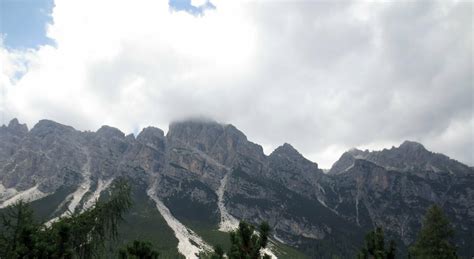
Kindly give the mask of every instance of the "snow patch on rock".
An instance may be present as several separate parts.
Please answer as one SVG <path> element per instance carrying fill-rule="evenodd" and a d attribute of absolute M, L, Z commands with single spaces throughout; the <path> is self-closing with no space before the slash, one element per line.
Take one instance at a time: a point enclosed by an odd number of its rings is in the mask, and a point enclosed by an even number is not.
<path fill-rule="evenodd" d="M 0 203 L 0 208 L 3 208 L 13 204 L 21 200 L 25 201 L 26 202 L 30 202 L 44 197 L 48 195 L 47 193 L 44 193 L 39 190 L 38 185 L 24 191 L 18 192 L 14 189 L 13 188 L 5 189 L 3 185 L 1 186 L 10 193 L 14 193 L 13 196 L 8 197 L 1 205 Z"/>
<path fill-rule="evenodd" d="M 74 212 L 82 199 L 84 196 L 89 190 L 91 186 L 91 173 L 90 169 L 91 169 L 90 163 L 91 161 L 90 156 L 88 151 L 86 149 L 85 153 L 87 158 L 87 160 L 85 164 L 82 169 L 83 172 L 84 180 L 81 184 L 76 190 L 75 192 L 69 195 L 68 196 L 66 200 L 70 200 L 67 210 L 60 216 L 65 216 L 69 214 Z"/>
<path fill-rule="evenodd" d="M 217 191 L 218 201 L 218 206 L 220 214 L 220 218 L 219 229 L 220 231 L 229 232 L 234 230 L 238 228 L 239 225 L 239 221 L 229 213 L 228 212 L 225 206 L 224 201 L 224 193 L 225 189 L 228 179 L 229 173 L 227 173 L 221 180 L 220 185 Z"/>
<path fill-rule="evenodd" d="M 6 188 L 0 181 L 0 202 L 7 200 L 12 197 L 19 192 L 14 188 Z"/>
<path fill-rule="evenodd" d="M 82 168 L 84 180 L 76 190 L 72 193 L 67 196 L 64 202 L 69 202 L 66 210 L 61 215 L 50 220 L 46 224 L 46 226 L 50 226 L 52 223 L 56 222 L 59 218 L 67 216 L 75 212 L 76 209 L 86 193 L 90 190 L 91 184 L 91 160 L 90 155 L 87 149 L 85 149 L 84 152 L 86 156 L 86 162 Z M 63 205 L 61 203 L 60 207 Z"/>
<path fill-rule="evenodd" d="M 94 205 L 97 201 L 99 199 L 100 195 L 102 192 L 103 191 L 109 187 L 113 180 L 114 179 L 110 179 L 108 180 L 99 180 L 97 184 L 97 187 L 93 194 L 85 201 L 83 206 L 82 211 L 84 211 L 88 209 Z"/>
<path fill-rule="evenodd" d="M 200 237 L 193 231 L 189 229 L 174 217 L 169 210 L 159 198 L 154 190 L 157 187 L 153 187 L 147 191 L 148 196 L 154 201 L 158 210 L 172 230 L 174 231 L 175 235 L 178 240 L 178 251 L 182 254 L 188 259 L 197 259 L 200 252 L 205 251 L 212 251 L 212 247 L 203 241 L 204 240 Z"/>
<path fill-rule="evenodd" d="M 260 250 L 260 254 L 263 256 L 265 254 L 269 255 L 272 259 L 278 259 L 278 257 L 272 252 L 270 248 L 266 247 L 266 248 Z"/>

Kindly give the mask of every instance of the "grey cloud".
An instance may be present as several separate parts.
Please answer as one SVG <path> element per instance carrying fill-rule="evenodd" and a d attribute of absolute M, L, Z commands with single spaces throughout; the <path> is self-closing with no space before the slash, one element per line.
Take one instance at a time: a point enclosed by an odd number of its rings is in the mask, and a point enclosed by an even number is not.
<path fill-rule="evenodd" d="M 268 42 L 271 50 L 268 55 L 272 61 L 289 61 L 282 70 L 275 71 L 271 64 L 267 64 L 269 79 L 260 84 L 273 83 L 258 101 L 267 102 L 265 95 L 283 97 L 279 107 L 262 111 L 248 127 L 251 132 L 266 142 L 274 143 L 278 140 L 291 138 L 292 142 L 305 153 L 316 153 L 331 144 L 346 146 L 361 146 L 376 142 L 387 142 L 398 143 L 406 139 L 414 139 L 422 141 L 429 146 L 472 165 L 472 126 L 469 122 L 473 115 L 472 44 L 472 3 L 463 2 L 453 3 L 419 1 L 386 3 L 375 6 L 371 17 L 367 22 L 355 20 L 346 9 L 324 9 L 324 5 L 311 3 L 296 11 L 302 17 L 298 18 L 301 23 L 289 33 L 284 29 L 291 30 L 292 23 L 287 26 L 274 21 L 275 17 L 286 17 L 279 12 L 286 12 L 286 6 L 266 9 L 272 23 L 264 25 L 283 29 L 278 30 L 272 29 L 265 30 L 274 34 L 264 38 L 276 41 L 281 37 L 286 43 L 271 49 L 276 44 Z M 471 128 L 471 133 L 465 134 L 460 143 L 438 145 L 440 136 L 457 120 Z M 253 127 L 262 124 L 258 119 L 275 112 L 285 119 L 270 121 L 263 127 Z M 311 27 L 312 21 L 317 20 L 320 13 L 324 14 L 319 22 L 327 28 L 319 31 Z M 324 104 L 326 98 L 333 98 L 335 107 L 327 108 Z M 309 97 L 313 102 L 304 102 Z M 294 46 L 287 51 L 286 46 Z"/>
<path fill-rule="evenodd" d="M 472 2 L 425 1 L 372 3 L 364 8 L 366 19 L 361 19 L 356 12 L 359 2 L 339 1 L 277 1 L 273 2 L 246 3 L 249 21 L 256 30 L 256 50 L 249 63 L 249 71 L 226 71 L 225 75 L 218 72 L 200 75 L 199 69 L 192 57 L 179 55 L 166 45 L 152 48 L 145 43 L 123 43 L 120 53 L 111 59 L 90 64 L 87 69 L 87 91 L 100 102 L 105 114 L 112 116 L 116 126 L 134 130 L 150 124 L 166 127 L 168 122 L 192 116 L 207 116 L 222 122 L 232 123 L 248 135 L 249 139 L 270 148 L 289 142 L 316 162 L 325 161 L 325 168 L 341 154 L 333 152 L 329 160 L 327 150 L 336 147 L 339 153 L 349 147 L 381 146 L 385 143 L 399 144 L 406 139 L 418 140 L 435 151 L 444 153 L 470 165 L 474 164 L 472 145 L 474 137 L 473 121 Z M 142 78 L 141 86 L 129 95 L 123 93 L 135 78 Z M 98 117 L 82 124 L 97 127 L 104 121 Z M 186 80 L 186 73 L 198 73 L 197 80 Z M 40 114 L 50 118 L 48 110 Z M 64 115 L 53 115 L 60 118 Z"/>

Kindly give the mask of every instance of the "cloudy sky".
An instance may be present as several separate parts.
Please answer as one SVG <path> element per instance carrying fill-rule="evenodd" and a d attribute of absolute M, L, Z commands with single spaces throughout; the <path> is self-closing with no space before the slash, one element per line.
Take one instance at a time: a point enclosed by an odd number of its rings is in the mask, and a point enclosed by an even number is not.
<path fill-rule="evenodd" d="M 289 142 L 308 158 L 327 168 L 346 150 L 352 147 L 379 149 L 398 145 L 405 139 L 419 141 L 432 151 L 441 152 L 470 165 L 474 164 L 473 3 L 469 1 L 376 1 L 227 1 L 91 0 L 0 0 L 1 24 L 0 56 L 1 124 L 15 117 L 32 127 L 40 119 L 47 118 L 85 130 L 95 130 L 105 123 L 128 133 L 135 133 L 145 126 L 154 125 L 166 130 L 170 121 L 197 116 L 209 117 L 221 122 L 234 124 L 246 134 L 249 139 L 262 145 L 267 153 L 285 142 Z"/>

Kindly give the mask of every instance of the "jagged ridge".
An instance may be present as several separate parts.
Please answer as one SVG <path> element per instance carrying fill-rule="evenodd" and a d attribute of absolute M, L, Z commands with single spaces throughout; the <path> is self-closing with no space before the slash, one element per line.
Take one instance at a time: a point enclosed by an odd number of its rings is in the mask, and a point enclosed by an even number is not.
<path fill-rule="evenodd" d="M 255 224 L 265 220 L 273 227 L 275 238 L 296 248 L 312 257 L 328 257 L 332 255 L 351 257 L 362 241 L 363 233 L 375 225 L 382 225 L 387 228 L 388 234 L 398 240 L 402 251 L 412 242 L 426 208 L 433 203 L 441 203 L 455 225 L 462 254 L 469 254 L 474 247 L 470 237 L 474 224 L 473 169 L 445 156 L 428 151 L 421 144 L 406 142 L 396 148 L 373 152 L 354 150 L 347 151 L 332 168 L 329 174 L 324 174 L 317 164 L 305 158 L 289 144 L 284 144 L 267 157 L 260 146 L 249 141 L 245 135 L 232 125 L 225 125 L 212 121 L 191 120 L 172 123 L 166 137 L 160 128 L 146 127 L 136 138 L 110 126 L 103 126 L 96 132 L 80 132 L 71 127 L 43 119 L 30 130 L 15 119 L 9 125 L 0 127 L 0 161 L 1 205 L 18 193 L 35 188 L 49 199 L 61 192 L 62 202 L 46 213 L 49 219 L 62 214 L 69 208 L 81 209 L 90 204 L 106 183 L 120 176 L 127 177 L 154 195 L 147 202 L 156 198 L 171 213 L 173 218 L 203 237 L 204 242 L 214 243 L 209 231 L 218 229 L 224 219 L 233 218 L 247 220 Z M 80 193 L 73 205 L 65 198 L 74 193 Z M 84 183 L 89 187 L 82 192 Z"/>

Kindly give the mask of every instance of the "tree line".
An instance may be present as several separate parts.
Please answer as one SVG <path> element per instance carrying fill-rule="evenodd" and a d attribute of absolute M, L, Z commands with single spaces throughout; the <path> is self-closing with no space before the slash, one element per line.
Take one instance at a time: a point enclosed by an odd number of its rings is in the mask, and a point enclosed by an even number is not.
<path fill-rule="evenodd" d="M 11 259 L 21 258 L 30 259 L 62 259 L 85 258 L 103 258 L 106 241 L 118 239 L 118 227 L 123 218 L 124 213 L 128 211 L 132 205 L 129 186 L 125 180 L 119 179 L 112 184 L 109 198 L 104 202 L 99 201 L 92 207 L 80 213 L 76 211 L 65 217 L 61 217 L 50 225 L 35 220 L 33 211 L 29 204 L 21 201 L 9 206 L 1 216 L 2 224 L 0 228 L 0 258 Z M 158 258 L 159 253 L 153 250 L 151 243 L 137 240 L 121 248 L 118 255 L 122 259 L 134 258 L 149 259 Z"/>
<path fill-rule="evenodd" d="M 132 207 L 131 196 L 131 188 L 124 179 L 115 180 L 112 185 L 108 199 L 104 201 L 97 201 L 94 206 L 82 212 L 73 212 L 69 216 L 61 218 L 49 225 L 35 221 L 33 209 L 28 204 L 22 201 L 8 207 L 1 215 L 0 238 L 0 258 L 10 259 L 23 258 L 50 258 L 54 259 L 97 258 L 103 258 L 107 241 L 118 239 L 118 226 L 123 220 L 123 215 Z M 452 241 L 455 232 L 439 206 L 434 205 L 428 209 L 422 227 L 414 244 L 409 250 L 409 258 L 434 259 L 444 259 L 457 258 L 456 247 Z M 202 253 L 199 257 L 209 259 L 268 259 L 272 257 L 262 251 L 267 247 L 271 229 L 265 221 L 257 228 L 246 222 L 242 221 L 237 229 L 229 234 L 231 245 L 229 250 L 225 252 L 221 245 L 216 246 L 212 252 L 207 254 Z M 381 227 L 377 227 L 365 236 L 364 245 L 357 255 L 357 259 L 396 259 L 397 249 L 395 240 L 385 241 L 384 232 Z M 154 249 L 152 243 L 142 240 L 135 240 L 118 249 L 117 256 L 121 259 L 154 259 L 159 258 L 159 252 Z"/>
<path fill-rule="evenodd" d="M 440 207 L 436 205 L 432 205 L 427 211 L 422 227 L 414 244 L 409 249 L 408 254 L 408 258 L 432 259 L 445 259 L 458 258 L 456 253 L 457 247 L 453 242 L 454 230 Z M 396 244 L 394 240 L 390 240 L 387 246 L 385 242 L 384 237 L 384 230 L 380 227 L 376 227 L 374 230 L 369 232 L 365 238 L 365 244 L 358 254 L 358 259 L 392 259 L 396 258 Z"/>

